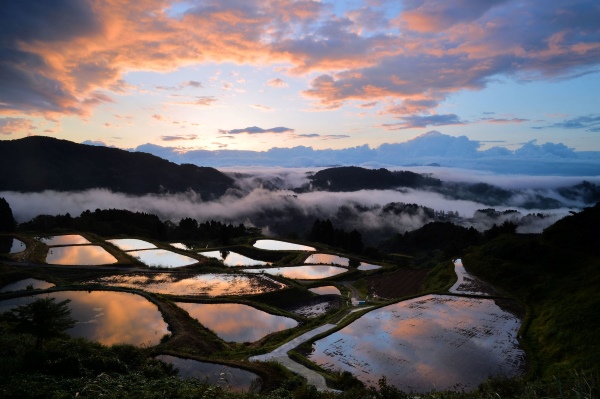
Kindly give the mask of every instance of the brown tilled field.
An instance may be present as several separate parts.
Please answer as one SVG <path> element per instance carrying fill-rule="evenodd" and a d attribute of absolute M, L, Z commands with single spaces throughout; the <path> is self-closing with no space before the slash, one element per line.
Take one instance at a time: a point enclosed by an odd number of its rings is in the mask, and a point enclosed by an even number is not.
<path fill-rule="evenodd" d="M 376 295 L 382 298 L 396 298 L 420 293 L 421 287 L 429 270 L 415 270 L 401 269 L 392 273 L 384 275 L 366 278 L 367 285 L 369 289 L 369 295 Z"/>

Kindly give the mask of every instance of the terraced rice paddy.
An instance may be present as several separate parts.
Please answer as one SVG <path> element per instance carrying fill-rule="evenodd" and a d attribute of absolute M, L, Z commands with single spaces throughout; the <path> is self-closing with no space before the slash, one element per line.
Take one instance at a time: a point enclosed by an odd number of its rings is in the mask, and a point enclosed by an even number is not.
<path fill-rule="evenodd" d="M 138 259 L 147 266 L 162 267 L 173 268 L 191 265 L 199 262 L 197 259 L 167 250 L 161 249 L 147 249 L 149 250 L 127 251 L 128 254 Z"/>
<path fill-rule="evenodd" d="M 206 304 L 177 302 L 177 305 L 185 310 L 202 324 L 213 331 L 221 338 L 226 341 L 235 342 L 252 342 L 256 341 L 270 333 L 279 331 L 295 327 L 298 323 L 293 319 L 281 316 L 273 315 L 244 304 L 224 303 Z"/>
<path fill-rule="evenodd" d="M 46 262 L 49 264 L 64 265 L 98 265 L 113 264 L 118 262 L 116 258 L 100 246 L 94 245 L 78 245 L 74 246 L 51 247 L 46 257 Z"/>
<path fill-rule="evenodd" d="M 178 370 L 179 377 L 184 378 L 196 378 L 202 381 L 206 381 L 210 384 L 220 386 L 235 391 L 248 391 L 252 387 L 253 381 L 258 381 L 261 379 L 257 375 L 248 371 L 238 368 L 212 363 L 202 362 L 190 359 L 185 359 L 178 357 L 167 355 L 161 355 L 156 358 L 174 365 Z"/>
<path fill-rule="evenodd" d="M 334 276 L 348 271 L 347 269 L 335 266 L 315 265 L 308 265 L 304 266 L 284 267 L 276 268 L 254 269 L 245 269 L 242 271 L 249 273 L 265 273 L 273 275 L 280 275 L 286 278 L 306 280 L 321 279 Z"/>
<path fill-rule="evenodd" d="M 259 294 L 279 290 L 287 287 L 286 285 L 266 276 L 242 274 L 218 274 L 212 273 L 208 274 L 180 273 L 136 273 L 132 274 L 108 276 L 88 281 L 87 284 L 96 284 L 145 290 L 154 293 L 186 296 L 191 295 L 197 295 L 214 297 L 219 296 L 237 296 Z"/>
<path fill-rule="evenodd" d="M 41 297 L 50 297 L 60 301 L 67 299 L 72 301 L 67 305 L 71 310 L 71 317 L 77 320 L 77 324 L 66 332 L 75 337 L 84 337 L 108 345 L 119 343 L 124 343 L 136 345 L 154 345 L 158 344 L 162 336 L 168 333 L 167 325 L 157 307 L 142 296 L 129 293 L 104 291 L 64 291 L 48 294 L 42 294 L 0 301 L 0 313 L 20 305 L 28 304 Z"/>
<path fill-rule="evenodd" d="M 380 376 L 386 376 L 388 384 L 401 388 L 406 391 L 423 392 L 446 389 L 465 390 L 472 389 L 491 375 L 515 376 L 521 373 L 524 365 L 524 354 L 516 338 L 520 323 L 518 318 L 500 308 L 493 300 L 435 295 L 422 297 L 398 303 L 374 310 L 342 329 L 316 342 L 313 353 L 309 355 L 310 360 L 330 370 L 347 370 L 369 386 L 376 386 Z"/>

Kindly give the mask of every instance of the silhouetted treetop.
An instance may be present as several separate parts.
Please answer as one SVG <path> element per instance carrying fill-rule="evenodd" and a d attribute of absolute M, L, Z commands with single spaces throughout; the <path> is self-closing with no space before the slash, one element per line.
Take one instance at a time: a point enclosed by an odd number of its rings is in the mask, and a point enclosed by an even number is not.
<path fill-rule="evenodd" d="M 310 177 L 314 188 L 323 190 L 336 191 L 354 191 L 364 189 L 385 189 L 399 187 L 408 187 L 439 186 L 442 182 L 438 179 L 407 171 L 398 171 L 394 172 L 383 168 L 379 169 L 369 169 L 353 166 L 339 167 L 321 170 Z"/>

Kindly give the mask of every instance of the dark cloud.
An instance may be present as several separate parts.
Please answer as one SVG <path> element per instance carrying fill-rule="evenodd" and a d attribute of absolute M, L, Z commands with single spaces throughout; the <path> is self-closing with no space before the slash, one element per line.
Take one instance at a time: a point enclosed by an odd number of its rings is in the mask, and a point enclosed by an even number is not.
<path fill-rule="evenodd" d="M 351 136 L 347 135 L 326 135 L 322 136 L 323 140 L 336 140 L 341 139 L 348 138 Z"/>
<path fill-rule="evenodd" d="M 400 118 L 402 122 L 390 124 L 383 124 L 382 126 L 389 130 L 398 130 L 414 128 L 424 128 L 428 126 L 460 125 L 468 123 L 467 121 L 461 121 L 457 115 L 453 114 L 441 114 L 439 115 L 429 115 L 423 116 L 415 115 L 411 115 Z"/>
<path fill-rule="evenodd" d="M 294 135 L 294 138 L 312 138 L 321 137 L 321 135 L 319 134 L 314 133 L 312 134 L 300 134 Z"/>
<path fill-rule="evenodd" d="M 195 134 L 190 134 L 188 135 L 178 135 L 162 136 L 159 138 L 163 141 L 180 141 L 195 140 L 199 137 Z"/>
<path fill-rule="evenodd" d="M 590 132 L 600 132 L 600 115 L 587 115 L 565 120 L 564 121 L 545 126 L 532 127 L 535 129 L 556 128 L 567 129 L 584 129 Z"/>
<path fill-rule="evenodd" d="M 517 123 L 521 123 L 530 121 L 529 119 L 519 118 L 482 118 L 481 121 L 488 123 L 498 124 Z"/>
<path fill-rule="evenodd" d="M 418 2 L 418 7 L 406 11 L 402 13 L 401 19 L 410 29 L 422 32 L 437 32 L 445 30 L 459 23 L 471 22 L 479 18 L 493 7 L 509 1 L 510 0 L 489 0 L 485 1 L 477 0 L 426 0 Z"/>
<path fill-rule="evenodd" d="M 268 129 L 264 129 L 256 126 L 251 126 L 253 127 L 249 127 L 241 129 L 223 130 L 219 130 L 220 134 L 232 135 L 241 134 L 254 134 L 275 133 L 293 133 L 296 130 L 285 127 L 277 127 Z"/>

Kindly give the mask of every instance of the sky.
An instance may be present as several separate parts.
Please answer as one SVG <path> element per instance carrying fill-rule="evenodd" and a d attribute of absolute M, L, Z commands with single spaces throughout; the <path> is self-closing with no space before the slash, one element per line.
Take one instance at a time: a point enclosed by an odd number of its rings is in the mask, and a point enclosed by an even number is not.
<path fill-rule="evenodd" d="M 303 146 L 317 150 L 350 148 L 409 142 L 431 131 L 474 142 L 477 152 L 500 146 L 513 151 L 529 143 L 555 143 L 574 151 L 600 151 L 600 3 L 596 0 L 393 0 L 308 1 L 200 0 L 196 1 L 58 0 L 0 1 L 0 140 L 13 140 L 36 134 L 133 150 L 147 144 L 168 148 L 175 152 L 237 150 L 256 151 Z"/>

